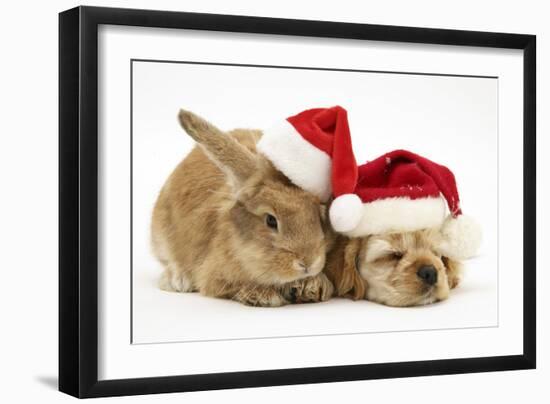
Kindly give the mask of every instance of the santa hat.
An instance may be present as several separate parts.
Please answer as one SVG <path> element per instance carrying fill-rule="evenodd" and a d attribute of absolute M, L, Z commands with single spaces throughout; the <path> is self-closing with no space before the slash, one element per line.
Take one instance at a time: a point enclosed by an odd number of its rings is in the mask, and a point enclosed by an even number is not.
<path fill-rule="evenodd" d="M 338 105 L 330 108 L 323 108 L 309 109 L 282 121 L 265 131 L 257 144 L 257 150 L 266 156 L 278 170 L 284 174 L 297 186 L 318 196 L 323 202 L 327 201 L 333 192 L 342 193 L 341 188 L 349 189 L 357 180 L 357 168 L 351 144 L 351 139 L 346 110 Z"/>
<path fill-rule="evenodd" d="M 334 193 L 335 198 L 329 212 L 332 227 L 338 232 L 354 237 L 386 233 L 405 232 L 440 226 L 443 238 L 440 250 L 444 255 L 457 259 L 464 259 L 475 255 L 481 241 L 481 229 L 474 220 L 462 214 L 458 192 L 454 175 L 447 167 L 435 163 L 423 157 L 404 150 L 395 150 L 359 167 L 357 181 L 351 185 L 348 181 L 345 187 L 340 187 L 339 193 Z"/>

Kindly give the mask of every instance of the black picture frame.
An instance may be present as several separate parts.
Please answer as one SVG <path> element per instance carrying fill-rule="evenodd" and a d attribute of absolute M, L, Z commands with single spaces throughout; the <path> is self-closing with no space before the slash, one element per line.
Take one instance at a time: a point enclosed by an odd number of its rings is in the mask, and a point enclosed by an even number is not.
<path fill-rule="evenodd" d="M 77 397 L 96 397 L 314 383 L 524 369 L 533 369 L 536 365 L 536 70 L 536 36 L 528 35 L 403 27 L 318 21 L 143 10 L 88 7 L 77 7 L 59 14 L 59 390 Z M 98 228 L 98 28 L 99 24 L 200 30 L 381 41 L 519 49 L 523 51 L 524 70 L 523 109 L 523 221 L 523 355 L 507 356 L 289 369 L 98 381 Z"/>

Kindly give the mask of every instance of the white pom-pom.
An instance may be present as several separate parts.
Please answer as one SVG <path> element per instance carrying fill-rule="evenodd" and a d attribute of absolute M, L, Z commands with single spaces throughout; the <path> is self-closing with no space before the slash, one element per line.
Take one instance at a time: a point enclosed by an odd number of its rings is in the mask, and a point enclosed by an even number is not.
<path fill-rule="evenodd" d="M 456 217 L 448 216 L 441 228 L 443 239 L 440 247 L 440 251 L 443 255 L 453 259 L 460 260 L 470 258 L 476 255 L 481 244 L 482 234 L 480 225 L 472 218 L 465 215 L 461 215 Z"/>
<path fill-rule="evenodd" d="M 329 212 L 330 221 L 332 226 L 335 231 L 343 233 L 349 232 L 355 229 L 358 225 L 362 217 L 363 209 L 363 204 L 360 198 L 354 194 L 345 194 L 336 198 L 331 204 Z"/>

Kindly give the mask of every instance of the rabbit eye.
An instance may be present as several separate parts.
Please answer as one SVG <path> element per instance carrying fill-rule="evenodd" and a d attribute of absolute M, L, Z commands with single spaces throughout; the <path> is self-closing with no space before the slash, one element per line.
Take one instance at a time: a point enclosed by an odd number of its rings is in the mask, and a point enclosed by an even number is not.
<path fill-rule="evenodd" d="M 273 215 L 269 214 L 267 214 L 265 219 L 267 227 L 277 230 L 278 228 L 278 224 L 277 220 Z"/>

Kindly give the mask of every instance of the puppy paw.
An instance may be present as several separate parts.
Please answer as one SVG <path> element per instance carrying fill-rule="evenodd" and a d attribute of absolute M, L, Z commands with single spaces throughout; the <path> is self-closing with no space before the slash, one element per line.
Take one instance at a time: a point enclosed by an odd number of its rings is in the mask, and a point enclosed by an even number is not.
<path fill-rule="evenodd" d="M 283 296 L 288 300 L 294 303 L 320 302 L 329 300 L 333 294 L 334 290 L 333 285 L 323 272 L 316 276 L 299 280 L 285 285 L 282 291 Z"/>

